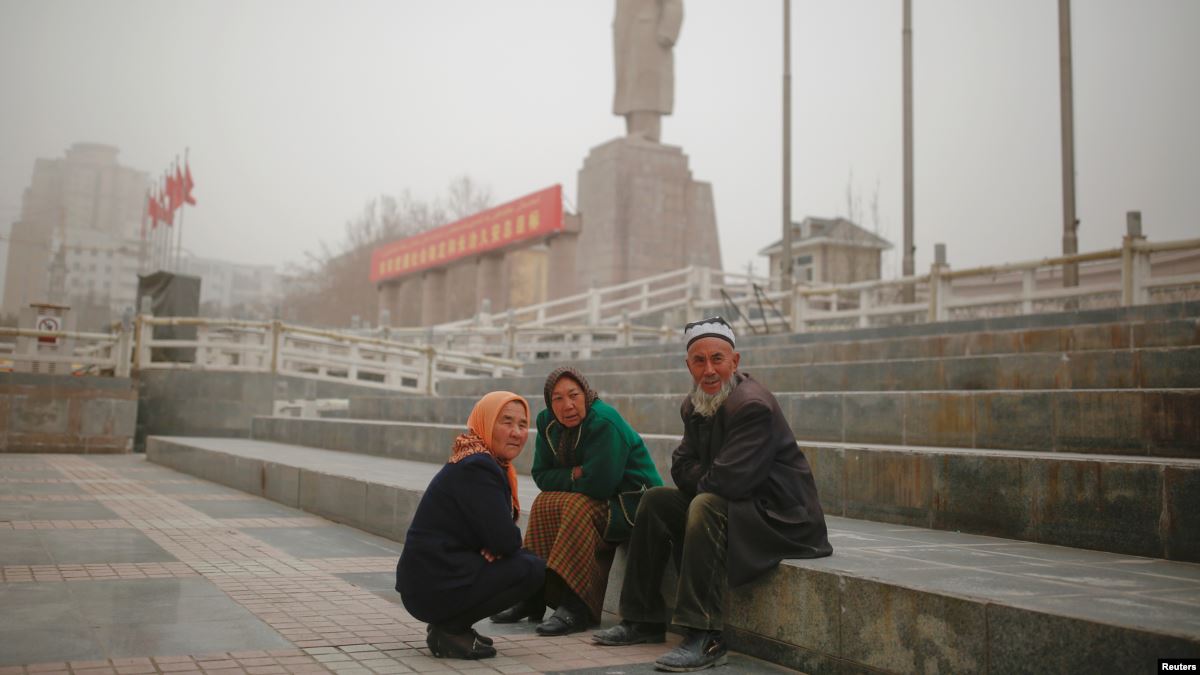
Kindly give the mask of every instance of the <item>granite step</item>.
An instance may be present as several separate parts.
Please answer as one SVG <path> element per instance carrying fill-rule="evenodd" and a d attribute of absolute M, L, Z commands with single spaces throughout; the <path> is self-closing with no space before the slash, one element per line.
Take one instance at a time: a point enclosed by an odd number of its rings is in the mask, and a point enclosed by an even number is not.
<path fill-rule="evenodd" d="M 752 373 L 772 391 L 902 391 L 1076 389 L 1173 389 L 1200 388 L 1200 346 L 1125 350 L 1110 350 L 922 358 L 917 359 L 901 358 L 809 364 L 764 360 L 758 354 L 741 356 L 740 369 Z M 693 383 L 680 357 L 665 370 L 633 370 L 622 372 L 591 372 L 586 368 L 580 369 L 600 394 L 657 394 L 687 392 Z M 439 396 L 479 396 L 492 390 L 541 391 L 545 375 L 526 375 L 495 378 L 446 380 L 438 384 Z"/>
<path fill-rule="evenodd" d="M 798 437 L 820 441 L 992 449 L 1073 452 L 1139 456 L 1200 458 L 1200 389 L 1167 389 L 1155 390 L 1102 389 L 1096 390 L 1023 390 L 884 392 L 774 392 Z M 362 397 L 351 399 L 349 417 L 358 419 L 462 424 L 477 400 L 476 396 L 394 398 Z M 682 434 L 679 409 L 684 396 L 675 393 L 603 395 L 638 432 L 645 434 Z M 540 385 L 535 390 L 517 391 L 527 398 L 535 415 L 545 407 Z"/>
<path fill-rule="evenodd" d="M 790 334 L 774 336 L 770 339 L 749 337 L 738 341 L 743 359 L 751 363 L 802 364 L 1016 354 L 1032 354 L 1200 346 L 1200 319 L 1188 318 L 1142 322 L 1063 326 L 1017 330 L 949 333 L 870 339 L 837 338 L 824 334 Z M 609 350 L 587 361 L 588 374 L 597 373 L 680 369 L 683 362 L 681 345 L 672 342 L 647 353 L 624 350 Z M 524 375 L 543 378 L 559 364 L 545 360 L 525 364 Z"/>
<path fill-rule="evenodd" d="M 1200 464 L 1200 460 L 1025 451 L 985 450 L 801 441 L 800 446 L 808 458 L 827 514 L 849 517 L 1176 560 L 1200 561 Z M 257 417 L 253 423 L 253 439 L 434 464 L 443 463 L 455 436 L 462 432 L 462 424 Z M 642 436 L 658 471 L 670 485 L 671 454 L 679 443 L 679 436 L 646 434 Z M 530 473 L 533 439 L 515 462 L 520 474 Z"/>
<path fill-rule="evenodd" d="M 1200 565 L 830 516 L 829 523 L 834 556 L 816 560 L 784 561 L 774 572 L 728 593 L 725 628 L 732 648 L 807 672 L 1030 672 L 1143 672 L 1164 656 L 1200 654 Z M 151 461 L 400 541 L 425 486 L 439 465 L 244 439 L 150 437 L 146 455 Z M 622 564 L 617 562 L 605 606 L 609 609 L 619 587 Z M 524 499 L 536 491 L 527 478 L 520 479 Z"/>

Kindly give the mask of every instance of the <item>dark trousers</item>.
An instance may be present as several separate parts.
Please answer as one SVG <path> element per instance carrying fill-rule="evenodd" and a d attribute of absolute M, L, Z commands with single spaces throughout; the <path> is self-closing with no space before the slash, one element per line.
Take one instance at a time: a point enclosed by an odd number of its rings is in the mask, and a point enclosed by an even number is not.
<path fill-rule="evenodd" d="M 416 618 L 454 633 L 461 633 L 483 618 L 493 615 L 530 596 L 543 585 L 546 562 L 522 548 L 516 554 L 485 564 L 471 585 L 437 592 L 402 594 L 404 607 Z"/>
<path fill-rule="evenodd" d="M 622 619 L 643 622 L 665 622 L 665 603 L 661 590 L 663 574 L 670 556 L 675 553 L 679 574 L 675 609 L 670 621 L 679 626 L 720 631 L 723 627 L 723 602 L 726 585 L 726 564 L 727 500 L 717 495 L 705 492 L 692 498 L 675 488 L 657 487 L 646 492 L 641 500 L 629 544 L 628 559 L 620 601 Z"/>

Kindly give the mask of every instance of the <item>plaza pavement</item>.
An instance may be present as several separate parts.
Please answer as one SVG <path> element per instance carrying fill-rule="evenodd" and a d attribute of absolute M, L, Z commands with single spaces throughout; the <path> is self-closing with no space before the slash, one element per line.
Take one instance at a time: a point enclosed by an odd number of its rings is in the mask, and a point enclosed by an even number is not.
<path fill-rule="evenodd" d="M 537 637 L 530 623 L 501 626 L 484 621 L 476 628 L 495 639 L 499 657 L 481 661 L 432 659 L 424 643 L 425 625 L 406 613 L 392 587 L 400 544 L 285 506 L 146 462 L 142 456 L 46 455 L 0 455 L 0 675 L 224 675 L 448 673 L 528 673 L 533 672 L 652 673 L 652 661 L 680 639 L 671 634 L 667 644 L 608 649 L 591 644 L 588 633 L 558 638 Z M 724 672 L 795 672 L 740 654 L 732 654 Z"/>

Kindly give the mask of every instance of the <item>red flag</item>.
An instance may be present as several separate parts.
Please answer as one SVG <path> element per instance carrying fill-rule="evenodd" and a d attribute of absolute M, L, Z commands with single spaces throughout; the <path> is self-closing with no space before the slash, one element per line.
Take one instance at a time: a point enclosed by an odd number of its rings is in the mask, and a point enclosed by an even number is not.
<path fill-rule="evenodd" d="M 168 210 L 174 212 L 179 206 L 179 202 L 178 195 L 179 193 L 174 175 L 169 170 L 165 178 L 164 190 L 164 194 L 166 201 Z"/>
<path fill-rule="evenodd" d="M 158 203 L 159 221 L 167 225 L 173 225 L 173 210 L 169 204 L 169 198 L 165 186 L 159 189 L 157 200 Z"/>
<path fill-rule="evenodd" d="M 148 193 L 147 198 L 146 210 L 148 216 L 151 221 L 151 227 L 152 229 L 157 227 L 159 218 L 158 204 L 155 198 L 152 194 Z"/>
<path fill-rule="evenodd" d="M 174 185 L 175 193 L 172 199 L 176 209 L 184 205 L 185 195 L 184 178 L 181 169 L 176 164 L 174 176 Z"/>
<path fill-rule="evenodd" d="M 196 201 L 192 193 L 192 191 L 194 184 L 190 170 L 190 165 L 186 166 L 182 184 L 183 188 L 183 198 L 185 202 L 190 205 L 195 205 Z"/>

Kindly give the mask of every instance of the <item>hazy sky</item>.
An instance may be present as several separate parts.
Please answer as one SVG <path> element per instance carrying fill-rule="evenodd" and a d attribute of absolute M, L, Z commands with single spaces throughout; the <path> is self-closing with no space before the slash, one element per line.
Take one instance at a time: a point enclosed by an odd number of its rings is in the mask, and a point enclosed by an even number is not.
<path fill-rule="evenodd" d="M 36 157 L 58 157 L 75 141 L 119 146 L 121 163 L 156 175 L 189 146 L 199 205 L 187 213 L 183 246 L 198 255 L 264 264 L 298 260 L 320 240 L 339 241 L 344 223 L 379 193 L 439 197 L 454 176 L 467 173 L 502 202 L 559 182 L 574 205 L 577 172 L 590 148 L 624 133 L 623 120 L 612 115 L 612 0 L 176 1 L 0 0 L 0 233 L 14 221 Z M 914 0 L 916 243 L 918 272 L 928 269 L 935 241 L 947 243 L 951 265 L 957 268 L 1056 255 L 1061 249 L 1061 197 L 1056 3 L 1052 0 Z M 1200 6 L 1196 0 L 1076 0 L 1073 5 L 1077 161 L 1081 251 L 1119 246 L 1127 210 L 1142 209 L 1145 231 L 1154 241 L 1200 236 Z M 897 246 L 885 265 L 885 277 L 897 273 L 902 232 L 901 149 L 901 0 L 793 1 L 793 216 L 844 214 L 850 175 L 871 228 L 870 203 L 878 185 L 879 231 Z M 757 251 L 780 236 L 782 3 L 778 0 L 686 0 L 684 25 L 676 51 L 676 110 L 663 124 L 663 142 L 684 148 L 696 179 L 712 182 L 726 269 L 766 268 Z"/>

